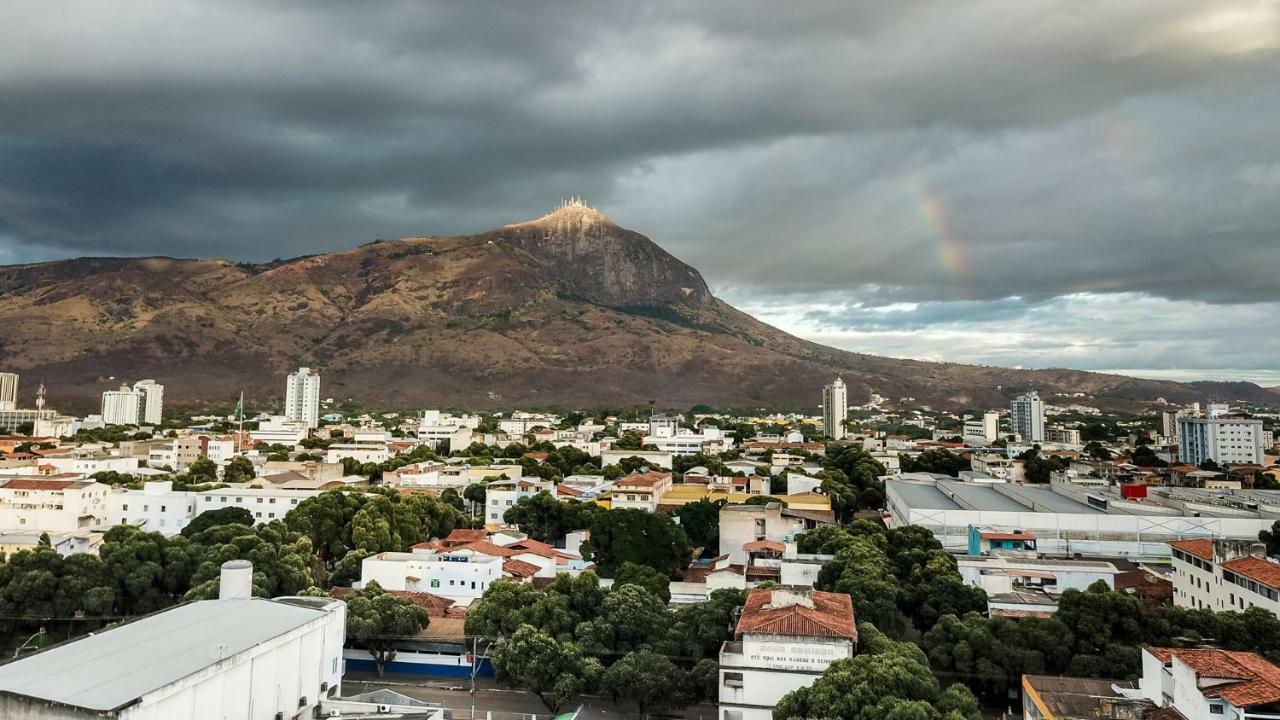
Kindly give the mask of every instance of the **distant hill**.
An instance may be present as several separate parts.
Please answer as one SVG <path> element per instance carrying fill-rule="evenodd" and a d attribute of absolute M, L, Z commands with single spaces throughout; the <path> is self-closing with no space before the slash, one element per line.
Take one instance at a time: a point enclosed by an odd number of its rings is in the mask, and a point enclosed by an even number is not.
<path fill-rule="evenodd" d="M 640 234 L 619 227 L 594 209 L 570 204 L 542 218 L 467 237 L 419 237 L 368 244 L 355 249 L 257 265 L 163 258 L 88 258 L 0 268 L 0 369 L 22 371 L 24 402 L 38 379 L 49 385 L 52 405 L 82 411 L 96 406 L 101 392 L 122 380 L 153 377 L 165 384 L 169 405 L 229 404 L 241 389 L 260 402 L 279 400 L 285 372 L 301 364 L 320 368 L 324 396 L 389 407 L 619 407 L 652 402 L 659 407 L 713 406 L 815 408 L 822 384 L 841 374 L 850 388 L 850 404 L 864 401 L 871 392 L 954 409 L 1000 406 L 1030 386 L 1047 395 L 1082 392 L 1102 407 L 1136 408 L 1160 396 L 1176 403 L 1211 399 L 1275 400 L 1275 394 L 1250 383 L 1177 383 L 1067 370 L 1029 371 L 894 359 L 841 351 L 796 338 L 740 312 L 712 295 L 700 274 Z"/>

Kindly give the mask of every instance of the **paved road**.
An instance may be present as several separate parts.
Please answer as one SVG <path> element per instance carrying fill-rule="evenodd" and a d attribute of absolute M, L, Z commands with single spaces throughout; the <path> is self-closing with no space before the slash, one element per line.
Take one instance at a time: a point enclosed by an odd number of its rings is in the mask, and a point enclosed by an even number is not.
<path fill-rule="evenodd" d="M 343 680 L 343 694 L 347 696 L 378 689 L 389 689 L 417 699 L 440 704 L 450 709 L 455 720 L 471 720 L 471 700 L 467 679 L 424 679 L 418 676 L 389 675 L 380 680 L 374 674 L 348 673 Z M 476 718 L 485 718 L 487 713 L 494 720 L 515 720 L 519 718 L 551 718 L 552 714 L 536 695 L 528 692 L 497 687 L 491 679 L 478 681 L 475 696 Z M 606 698 L 588 696 L 581 699 L 583 709 L 579 717 L 585 720 L 621 720 L 640 717 L 632 704 L 619 705 Z M 715 720 L 717 714 L 714 706 L 701 705 L 688 708 L 680 714 L 692 720 Z M 560 709 L 564 712 L 573 710 L 577 705 Z"/>

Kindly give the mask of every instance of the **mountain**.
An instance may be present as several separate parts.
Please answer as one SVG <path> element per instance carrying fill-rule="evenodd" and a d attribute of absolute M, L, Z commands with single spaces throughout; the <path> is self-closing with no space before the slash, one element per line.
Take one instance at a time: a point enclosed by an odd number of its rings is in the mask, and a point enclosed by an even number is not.
<path fill-rule="evenodd" d="M 165 384 L 169 405 L 228 405 L 241 389 L 262 404 L 281 397 L 284 374 L 300 364 L 321 369 L 323 396 L 386 407 L 617 407 L 630 405 L 815 408 L 821 386 L 838 374 L 844 377 L 854 404 L 872 393 L 953 408 L 1001 406 L 1029 386 L 1044 394 L 1083 393 L 1095 404 L 1131 409 L 1160 396 L 1175 403 L 1223 397 L 1216 388 L 1066 370 L 1028 371 L 893 359 L 842 351 L 804 341 L 754 319 L 713 296 L 700 274 L 642 235 L 619 227 L 595 210 L 574 202 L 538 219 L 467 237 L 418 237 L 371 243 L 354 249 L 257 265 L 167 258 L 84 258 L 0 269 L 0 369 L 22 371 L 24 402 L 37 381 L 44 380 L 55 408 L 84 411 L 96 407 L 100 393 L 124 380 L 152 377 Z M 1254 384 L 1231 384 L 1232 399 L 1275 398 Z"/>

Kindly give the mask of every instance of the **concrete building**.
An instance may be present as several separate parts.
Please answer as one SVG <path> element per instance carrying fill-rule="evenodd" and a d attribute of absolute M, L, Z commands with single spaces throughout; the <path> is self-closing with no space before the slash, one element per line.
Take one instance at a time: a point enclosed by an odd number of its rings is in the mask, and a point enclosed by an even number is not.
<path fill-rule="evenodd" d="M 1198 465 L 1207 460 L 1212 460 L 1220 465 L 1240 463 L 1263 464 L 1263 420 L 1220 415 L 1214 418 L 1183 417 L 1178 419 L 1179 457 L 1181 462 Z"/>
<path fill-rule="evenodd" d="M 1265 556 L 1265 548 L 1257 542 L 1196 539 L 1170 542 L 1172 553 L 1172 577 L 1175 605 L 1193 609 L 1208 609 L 1216 611 L 1242 611 L 1256 605 L 1280 616 L 1280 564 Z"/>
<path fill-rule="evenodd" d="M 386 443 L 349 443 L 330 445 L 326 451 L 325 457 L 328 462 L 335 463 L 348 458 L 362 464 L 367 463 L 381 463 L 390 458 L 391 454 Z"/>
<path fill-rule="evenodd" d="M 118 391 L 104 391 L 102 395 L 101 414 L 104 425 L 139 425 L 142 421 L 140 415 L 141 393 L 131 389 L 126 385 L 122 385 Z"/>
<path fill-rule="evenodd" d="M 750 592 L 735 629 L 735 640 L 723 644 L 720 654 L 719 720 L 772 720 L 773 708 L 783 696 L 797 689 L 810 686 L 834 661 L 853 656 L 857 641 L 857 633 L 851 599 L 847 594 L 777 589 Z"/>
<path fill-rule="evenodd" d="M 155 425 L 162 423 L 163 408 L 164 386 L 157 383 L 152 379 L 146 379 L 136 382 L 133 386 L 133 391 L 139 394 L 139 418 L 142 423 Z"/>
<path fill-rule="evenodd" d="M 823 433 L 835 440 L 843 439 L 847 433 L 844 424 L 848 416 L 847 389 L 841 378 L 837 377 L 834 381 L 824 387 L 822 400 L 823 420 Z"/>
<path fill-rule="evenodd" d="M 622 460 L 631 457 L 637 457 L 645 461 L 650 466 L 668 470 L 672 468 L 673 456 L 670 452 L 615 449 L 602 450 L 600 454 L 602 467 L 612 464 L 616 464 Z"/>
<path fill-rule="evenodd" d="M 234 437 L 219 437 L 200 434 L 202 435 L 191 435 L 175 438 L 172 442 L 172 462 L 162 464 L 171 464 L 174 469 L 180 471 L 185 469 L 198 459 L 204 457 L 216 463 L 221 464 L 229 461 L 235 455 L 235 442 Z"/>
<path fill-rule="evenodd" d="M 648 435 L 653 438 L 670 438 L 681 433 L 680 423 L 682 419 L 681 415 L 665 414 L 651 416 L 648 423 Z"/>
<path fill-rule="evenodd" d="M 1178 717 L 1184 720 L 1243 720 L 1280 717 L 1280 669 L 1255 653 L 1207 648 L 1173 648 L 1145 647 L 1142 651 L 1142 674 L 1139 682 L 1140 696 L 1160 708 L 1175 710 L 1178 715 L 1160 714 L 1162 718 Z"/>
<path fill-rule="evenodd" d="M 211 510 L 229 507 L 241 507 L 249 511 L 254 517 L 256 523 L 266 523 L 276 519 L 281 519 L 294 507 L 307 498 L 317 495 L 321 490 L 309 490 L 266 488 L 239 488 L 231 487 L 195 493 L 196 501 L 195 515 Z"/>
<path fill-rule="evenodd" d="M 1023 720 L 1141 720 L 1143 713 L 1151 708 L 1152 704 L 1138 696 L 1135 683 L 1126 680 L 1053 676 L 1022 675 L 1022 694 Z"/>
<path fill-rule="evenodd" d="M 107 495 L 106 524 L 111 525 L 134 525 L 148 532 L 158 532 L 166 536 L 177 535 L 196 515 L 196 493 L 173 490 L 171 481 L 145 482 L 143 490 L 133 490 L 125 488 L 113 488 Z"/>
<path fill-rule="evenodd" d="M 994 442 L 1000 438 L 1000 415 L 998 412 L 990 411 L 984 413 L 982 421 L 983 427 L 983 435 L 988 443 Z"/>
<path fill-rule="evenodd" d="M 284 597 L 271 600 L 251 597 L 252 564 L 235 559 L 223 564 L 220 599 L 185 604 L 20 658 L 0 667 L 0 717 L 33 720 L 70 720 L 112 718 L 119 720 L 225 720 L 274 720 L 318 717 L 321 703 L 339 692 L 343 671 L 342 650 L 345 639 L 345 603 L 330 598 Z"/>
<path fill-rule="evenodd" d="M 510 480 L 496 480 L 489 483 L 486 488 L 486 506 L 484 518 L 486 525 L 499 525 L 503 523 L 505 512 L 517 503 L 520 499 L 536 495 L 540 492 L 553 492 L 552 484 L 548 481 L 528 479 L 514 479 Z"/>
<path fill-rule="evenodd" d="M 440 551 L 415 547 L 412 552 L 384 552 L 365 558 L 361 565 L 361 588 L 373 580 L 386 590 L 416 592 L 426 592 L 450 599 L 464 607 L 483 595 L 492 583 L 503 578 L 504 557 L 464 551 L 460 549 Z"/>
<path fill-rule="evenodd" d="M 671 472 L 650 471 L 642 473 L 635 473 L 615 480 L 611 497 L 611 509 L 637 509 L 656 513 L 663 496 L 671 490 L 673 482 Z"/>
<path fill-rule="evenodd" d="M 281 444 L 292 448 L 307 436 L 309 429 L 307 423 L 301 420 L 295 420 L 282 416 L 272 416 L 260 421 L 258 429 L 249 432 L 250 440 L 270 444 Z"/>
<path fill-rule="evenodd" d="M 929 529 L 947 549 L 958 552 L 967 550 L 970 526 L 1023 531 L 1036 536 L 1039 553 L 1054 556 L 1124 557 L 1159 560 L 1170 557 L 1167 541 L 1203 537 L 1251 540 L 1280 517 L 1280 491 L 1214 491 L 1192 488 L 1149 488 L 1147 498 L 1124 498 L 1116 487 L 1091 486 L 1056 480 L 1048 486 L 1005 483 L 971 483 L 942 479 L 903 479 L 885 478 L 888 512 L 886 522 L 892 527 L 915 524 Z"/>
<path fill-rule="evenodd" d="M 1078 446 L 1082 445 L 1080 429 L 1059 427 L 1050 427 L 1046 432 L 1045 440 L 1050 443 Z"/>
<path fill-rule="evenodd" d="M 9 411 L 17 409 L 17 394 L 18 388 L 19 374 L 5 372 L 0 374 L 0 411 Z"/>
<path fill-rule="evenodd" d="M 303 423 L 309 430 L 317 427 L 319 423 L 320 389 L 320 376 L 317 372 L 307 367 L 300 367 L 297 371 L 287 375 L 284 416 L 289 419 Z"/>
<path fill-rule="evenodd" d="M 106 499 L 109 489 L 107 485 L 82 479 L 80 475 L 70 474 L 66 476 L 44 477 L 16 477 L 0 478 L 0 529 L 9 530 L 56 532 L 73 532 L 86 530 L 100 524 L 106 515 Z"/>
<path fill-rule="evenodd" d="M 763 505 L 727 504 L 719 510 L 720 552 L 729 558 L 730 563 L 746 565 L 749 553 L 744 547 L 748 544 L 760 541 L 770 541 L 787 545 L 793 543 L 796 535 L 804 532 L 806 528 L 803 520 L 785 514 L 782 503 L 770 503 Z"/>
<path fill-rule="evenodd" d="M 1036 443 L 1045 442 L 1045 407 L 1035 390 L 1014 399 L 1011 406 L 1011 413 L 1010 418 L 1012 430 L 1025 442 Z"/>

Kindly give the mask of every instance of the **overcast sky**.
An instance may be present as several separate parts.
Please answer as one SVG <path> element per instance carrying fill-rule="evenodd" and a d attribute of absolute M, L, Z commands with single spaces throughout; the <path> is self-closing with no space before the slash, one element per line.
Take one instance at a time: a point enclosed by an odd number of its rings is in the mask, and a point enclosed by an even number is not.
<path fill-rule="evenodd" d="M 474 232 L 541 214 L 567 194 L 580 196 L 700 269 L 720 296 L 782 328 L 840 347 L 888 355 L 1017 366 L 1112 369 L 1167 378 L 1240 377 L 1280 386 L 1280 4 L 1272 0 L 1074 2 L 978 1 L 559 3 L 128 2 L 7 1 L 0 16 L 0 264 L 87 255 L 165 255 L 260 260 L 349 247 L 375 238 Z"/>

